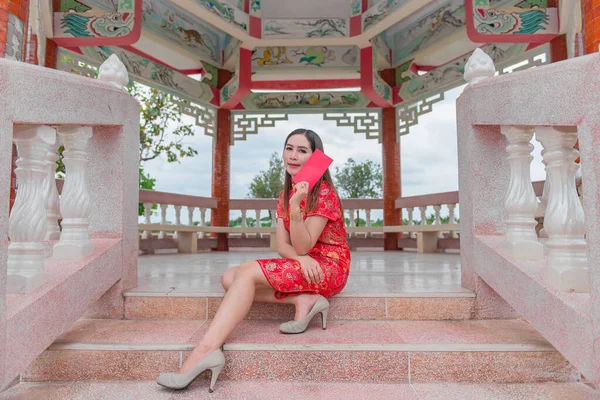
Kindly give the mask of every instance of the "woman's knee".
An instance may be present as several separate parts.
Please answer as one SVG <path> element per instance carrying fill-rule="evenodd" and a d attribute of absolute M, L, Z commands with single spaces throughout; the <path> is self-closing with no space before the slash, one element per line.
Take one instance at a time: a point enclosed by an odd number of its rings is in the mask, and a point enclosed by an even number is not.
<path fill-rule="evenodd" d="M 260 266 L 257 261 L 250 261 L 252 262 L 247 262 L 240 265 L 237 269 L 238 269 L 236 275 L 243 276 L 245 280 L 251 281 L 257 284 L 263 283 L 261 282 L 264 281 L 266 282 L 266 278 L 264 278 L 264 275 Z"/>
<path fill-rule="evenodd" d="M 224 272 L 221 278 L 222 287 L 227 291 L 232 284 L 235 279 L 238 267 L 234 267 L 229 269 Z"/>

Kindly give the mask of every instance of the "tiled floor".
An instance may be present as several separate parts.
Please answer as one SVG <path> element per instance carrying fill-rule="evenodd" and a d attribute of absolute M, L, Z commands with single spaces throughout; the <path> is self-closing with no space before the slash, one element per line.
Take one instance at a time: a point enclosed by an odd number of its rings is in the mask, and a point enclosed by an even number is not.
<path fill-rule="evenodd" d="M 353 252 L 350 276 L 346 287 L 341 295 L 373 294 L 382 295 L 423 292 L 438 293 L 449 293 L 464 292 L 460 285 L 460 254 L 419 254 L 412 252 Z M 221 274 L 227 269 L 255 259 L 277 257 L 276 253 L 252 252 L 228 252 L 214 253 L 145 255 L 139 257 L 139 285 L 134 291 L 138 292 L 161 293 L 224 293 L 220 281 Z"/>

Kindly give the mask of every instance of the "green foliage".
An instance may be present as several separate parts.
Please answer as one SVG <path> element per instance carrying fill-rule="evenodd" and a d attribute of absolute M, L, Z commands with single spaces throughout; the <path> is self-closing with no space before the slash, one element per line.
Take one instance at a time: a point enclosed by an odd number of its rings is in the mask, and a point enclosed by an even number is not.
<path fill-rule="evenodd" d="M 198 151 L 184 143 L 185 139 L 195 135 L 192 125 L 182 123 L 182 113 L 178 106 L 171 102 L 167 93 L 134 83 L 130 86 L 129 91 L 141 103 L 140 128 L 140 164 L 152 160 L 160 156 L 165 156 L 168 162 L 179 162 L 182 158 L 197 156 Z"/>
<path fill-rule="evenodd" d="M 379 198 L 382 194 L 382 170 L 381 165 L 370 160 L 361 163 L 357 163 L 351 158 L 346 162 L 342 168 L 336 167 L 335 177 L 336 181 L 336 186 L 342 198 Z"/>
<path fill-rule="evenodd" d="M 249 186 L 249 190 L 248 197 L 253 198 L 278 198 L 283 188 L 283 178 L 284 170 L 283 161 L 280 154 L 275 151 L 271 156 L 269 162 L 269 166 L 267 170 L 260 171 L 253 179 Z"/>
<path fill-rule="evenodd" d="M 139 168 L 139 188 L 146 190 L 154 190 L 156 179 L 152 178 L 144 172 L 142 165 Z M 138 203 L 138 216 L 142 216 L 144 212 L 144 207 L 142 203 Z M 158 207 L 155 203 L 152 207 L 152 209 L 157 209 Z"/>

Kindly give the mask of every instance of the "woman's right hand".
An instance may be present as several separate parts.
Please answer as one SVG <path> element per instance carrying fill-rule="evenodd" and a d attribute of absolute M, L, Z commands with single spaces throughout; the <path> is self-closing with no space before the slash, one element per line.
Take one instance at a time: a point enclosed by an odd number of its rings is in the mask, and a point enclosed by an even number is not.
<path fill-rule="evenodd" d="M 315 260 L 309 256 L 305 255 L 306 256 L 298 256 L 298 260 L 300 264 L 303 275 L 307 282 L 311 283 L 316 284 L 320 283 L 324 278 L 322 270 L 319 263 Z"/>

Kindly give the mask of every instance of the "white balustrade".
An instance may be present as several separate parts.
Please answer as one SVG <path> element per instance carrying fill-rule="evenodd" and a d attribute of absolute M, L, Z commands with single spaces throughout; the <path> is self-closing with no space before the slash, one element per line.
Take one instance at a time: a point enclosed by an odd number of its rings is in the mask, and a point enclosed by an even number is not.
<path fill-rule="evenodd" d="M 261 215 L 261 211 L 260 209 L 256 209 L 255 211 L 256 219 L 255 227 L 261 227 L 261 221 L 260 223 Z M 258 233 L 254 236 L 258 237 L 262 237 L 262 234 L 260 233 Z"/>
<path fill-rule="evenodd" d="M 437 225 L 441 225 L 441 205 L 434 205 L 433 207 L 435 215 L 434 224 Z M 439 238 L 443 238 L 443 232 L 439 231 L 438 236 Z"/>
<path fill-rule="evenodd" d="M 271 225 L 269 226 L 276 228 L 277 226 L 277 214 L 276 210 L 271 210 Z"/>
<path fill-rule="evenodd" d="M 176 220 L 175 224 L 176 226 L 180 226 L 182 224 L 181 221 L 181 205 L 176 205 L 174 206 L 175 212 L 175 216 Z M 175 231 L 173 237 L 175 239 L 179 238 L 178 237 L 178 231 Z"/>
<path fill-rule="evenodd" d="M 455 222 L 455 212 L 456 204 L 449 204 L 447 205 L 449 212 L 449 224 L 454 224 Z M 449 238 L 456 238 L 457 236 L 455 231 L 450 231 L 449 234 Z"/>
<path fill-rule="evenodd" d="M 168 207 L 168 204 L 160 204 L 161 214 L 161 222 L 162 226 L 167 224 L 166 215 Z M 158 237 L 159 239 L 163 239 L 167 238 L 167 232 L 163 230 L 162 229 L 159 233 Z"/>
<path fill-rule="evenodd" d="M 509 144 L 506 148 L 508 154 L 507 158 L 510 165 L 510 181 L 505 200 L 505 208 L 508 214 L 508 218 L 506 222 L 505 248 L 516 258 L 537 260 L 543 258 L 543 246 L 538 240 L 535 228 L 537 224 L 535 217 L 538 204 L 530 177 L 530 164 L 534 157 L 530 154 L 534 147 L 530 142 L 533 136 L 533 129 L 528 127 L 508 126 L 501 126 L 501 133 L 506 136 Z"/>
<path fill-rule="evenodd" d="M 145 224 L 150 224 L 152 223 L 151 218 L 152 212 L 152 208 L 153 204 L 151 203 L 143 203 L 144 210 Z M 151 231 L 147 229 L 142 233 L 142 239 L 150 239 L 151 237 Z"/>
<path fill-rule="evenodd" d="M 200 226 L 206 226 L 206 213 L 207 209 L 205 208 L 200 208 L 200 214 L 201 218 L 200 222 Z M 202 232 L 200 233 L 200 237 L 204 238 L 206 233 Z"/>
<path fill-rule="evenodd" d="M 56 129 L 46 126 L 41 126 L 26 125 L 14 127 L 13 140 L 17 149 L 18 159 L 16 163 L 17 167 L 15 171 L 18 183 L 16 197 L 9 219 L 9 239 L 7 267 L 7 288 L 9 293 L 26 293 L 30 292 L 50 279 L 50 275 L 44 271 L 44 246 L 43 241 L 47 232 L 48 221 L 44 200 L 43 184 L 48 172 L 47 155 L 56 141 Z"/>
<path fill-rule="evenodd" d="M 194 226 L 193 216 L 194 214 L 195 207 L 191 206 L 187 206 L 188 214 L 188 225 L 190 226 Z"/>
<path fill-rule="evenodd" d="M 247 226 L 247 210 L 243 209 L 242 211 L 241 209 L 241 218 L 242 218 L 241 222 L 241 226 L 242 228 L 246 228 Z M 245 238 L 246 237 L 246 233 L 242 233 L 242 235 L 241 236 Z"/>
<path fill-rule="evenodd" d="M 367 228 L 371 228 L 372 224 L 371 217 L 371 209 L 365 209 L 365 216 L 366 222 L 365 220 L 365 225 Z M 366 237 L 371 237 L 372 235 L 372 233 L 371 232 L 367 232 Z"/>
<path fill-rule="evenodd" d="M 59 242 L 53 247 L 53 257 L 61 259 L 81 259 L 91 254 L 94 248 L 94 243 L 90 240 L 88 228 L 89 224 L 90 200 L 85 178 L 88 155 L 86 148 L 88 141 L 92 136 L 92 128 L 81 126 L 63 126 L 58 128 L 58 133 L 62 140 L 64 147 L 63 157 L 66 173 L 65 180 L 60 201 L 60 213 L 63 217 L 61 225 L 62 229 Z"/>
<path fill-rule="evenodd" d="M 413 226 L 415 225 L 414 216 L 413 218 L 414 211 L 414 207 L 409 207 L 408 209 L 407 207 L 408 219 L 408 224 L 409 226 Z M 413 232 L 409 233 L 409 238 L 415 238 L 415 234 L 416 233 Z"/>
<path fill-rule="evenodd" d="M 51 146 L 45 158 L 47 171 L 46 178 L 44 179 L 43 188 L 44 203 L 47 217 L 47 224 L 45 240 L 58 240 L 60 236 L 60 228 L 58 222 L 60 218 L 59 201 L 59 196 L 56 184 L 56 176 L 57 161 L 59 157 L 57 151 L 59 146 L 56 141 Z"/>
<path fill-rule="evenodd" d="M 577 132 L 575 128 L 561 128 L 546 126 L 538 126 L 536 130 L 536 138 L 544 147 L 543 156 L 546 164 L 547 182 L 550 182 L 544 219 L 544 231 L 549 236 L 545 244 L 547 251 L 547 265 L 542 271 L 542 277 L 554 287 L 562 291 L 589 292 L 589 286 L 587 262 L 587 247 L 584 226 L 584 212 L 576 188 L 576 174 L 579 166 L 575 161 L 580 153 L 573 147 L 577 140 Z"/>

